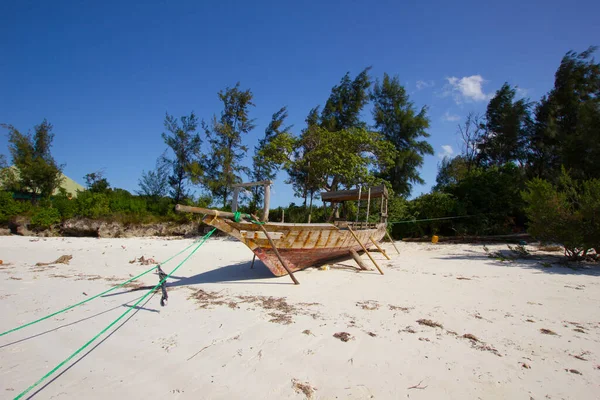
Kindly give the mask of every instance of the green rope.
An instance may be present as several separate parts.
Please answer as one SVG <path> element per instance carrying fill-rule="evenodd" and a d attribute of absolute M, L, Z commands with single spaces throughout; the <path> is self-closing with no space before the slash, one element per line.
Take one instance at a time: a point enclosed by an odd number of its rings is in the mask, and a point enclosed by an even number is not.
<path fill-rule="evenodd" d="M 476 215 L 469 215 L 465 216 L 447 217 L 435 218 L 414 220 L 398 221 L 389 222 L 389 224 L 395 224 L 410 223 L 426 221 L 446 220 L 451 219 L 457 219 L 464 218 L 473 217 Z"/>
<path fill-rule="evenodd" d="M 240 212 L 236 211 L 235 213 L 234 211 L 234 221 L 236 222 L 240 222 L 242 218 L 246 219 L 250 221 L 255 224 L 260 225 L 264 224 L 264 222 L 260 222 L 253 219 L 253 217 L 249 214 L 244 214 Z"/>
<path fill-rule="evenodd" d="M 144 300 L 159 287 L 189 259 L 212 234 L 217 228 L 213 228 L 208 234 L 204 236 L 202 240 L 194 250 L 162 280 L 142 297 L 99 333 L 50 371 L 41 378 L 13 399 L 18 400 L 31 390 L 42 382 L 64 365 L 112 327 L 126 315 L 133 310 Z"/>
<path fill-rule="evenodd" d="M 0 337 L 13 332 L 17 331 L 26 327 L 45 320 L 54 316 L 62 313 L 95 299 L 123 286 L 132 281 L 154 270 L 156 267 L 155 265 L 146 271 L 126 281 L 103 292 L 92 297 L 86 299 L 78 303 L 65 308 L 43 317 L 28 323 L 21 325 L 17 327 L 4 332 L 0 333 Z M 195 245 L 199 241 L 195 241 L 189 246 L 179 252 L 165 261 L 157 265 L 163 265 Z"/>

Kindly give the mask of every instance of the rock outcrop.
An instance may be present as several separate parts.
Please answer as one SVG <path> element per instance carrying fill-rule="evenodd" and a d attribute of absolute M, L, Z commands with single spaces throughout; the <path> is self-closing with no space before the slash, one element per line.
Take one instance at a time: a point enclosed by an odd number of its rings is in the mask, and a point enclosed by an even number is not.
<path fill-rule="evenodd" d="M 196 222 L 181 223 L 167 222 L 148 224 L 125 224 L 118 222 L 111 222 L 79 218 L 66 220 L 62 223 L 41 231 L 31 229 L 29 219 L 22 217 L 17 217 L 9 224 L 9 228 L 4 230 L 6 234 L 14 234 L 24 236 L 40 236 L 44 237 L 59 236 L 84 237 L 113 238 L 120 238 L 154 236 L 179 236 L 190 237 L 205 233 L 205 226 Z M 1 236 L 4 232 L 0 231 Z"/>

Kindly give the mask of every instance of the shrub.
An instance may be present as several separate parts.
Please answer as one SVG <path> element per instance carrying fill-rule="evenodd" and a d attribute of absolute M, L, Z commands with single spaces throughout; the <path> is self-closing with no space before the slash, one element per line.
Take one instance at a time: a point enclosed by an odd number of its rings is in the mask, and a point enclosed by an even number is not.
<path fill-rule="evenodd" d="M 452 225 L 453 229 L 462 233 L 477 234 L 501 234 L 510 233 L 522 228 L 525 222 L 524 207 L 521 191 L 525 188 L 523 172 L 516 166 L 512 164 L 508 164 L 501 167 L 493 167 L 485 169 L 478 168 L 473 170 L 457 183 L 444 187 L 443 192 L 452 194 L 457 202 L 456 215 L 468 215 L 473 216 L 468 218 L 453 220 Z"/>
<path fill-rule="evenodd" d="M 51 201 L 52 207 L 58 210 L 62 220 L 73 218 L 76 214 L 78 205 L 76 200 L 68 196 L 65 190 L 61 188 L 60 193 L 52 198 Z"/>
<path fill-rule="evenodd" d="M 107 195 L 103 193 L 95 193 L 87 190 L 85 191 L 79 191 L 77 199 L 77 213 L 79 216 L 91 218 L 97 218 L 107 216 L 110 214 L 109 199 Z"/>
<path fill-rule="evenodd" d="M 453 234 L 452 223 L 448 220 L 435 220 L 438 218 L 443 218 L 456 215 L 457 203 L 454 197 L 448 193 L 432 192 L 434 193 L 425 194 L 407 203 L 404 207 L 404 212 L 401 218 L 402 223 L 394 223 L 392 227 L 392 232 L 395 238 L 400 238 L 405 237 L 431 235 L 440 233 L 445 234 Z M 393 218 L 389 218 L 391 222 L 397 222 L 398 212 L 390 213 Z M 423 221 L 407 222 L 412 219 L 416 220 L 433 219 L 434 221 Z"/>
<path fill-rule="evenodd" d="M 14 200 L 12 192 L 1 191 L 0 194 L 0 223 L 4 223 L 8 222 L 11 218 L 15 216 L 23 213 L 28 210 L 30 206 L 30 202 L 21 202 Z"/>
<path fill-rule="evenodd" d="M 521 195 L 527 204 L 525 210 L 529 219 L 529 233 L 543 242 L 558 243 L 563 245 L 567 256 L 572 259 L 585 257 L 591 249 L 595 249 L 597 258 L 600 247 L 600 180 L 596 179 L 580 182 L 573 180 L 564 170 L 556 187 L 546 181 L 538 178 L 527 182 L 527 190 Z"/>
<path fill-rule="evenodd" d="M 141 216 L 145 215 L 147 211 L 147 203 L 146 199 L 137 196 L 133 196 L 127 191 L 120 189 L 115 189 L 114 191 L 108 194 L 109 200 L 109 208 L 111 213 L 126 213 Z"/>
<path fill-rule="evenodd" d="M 31 224 L 34 228 L 39 229 L 47 229 L 61 221 L 61 215 L 57 209 L 53 208 L 38 207 L 34 209 L 31 218 Z"/>

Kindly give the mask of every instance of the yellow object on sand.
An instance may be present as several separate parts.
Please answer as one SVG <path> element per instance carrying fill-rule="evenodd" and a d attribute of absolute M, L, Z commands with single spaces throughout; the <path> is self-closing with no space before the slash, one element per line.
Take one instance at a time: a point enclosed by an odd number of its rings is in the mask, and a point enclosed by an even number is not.
<path fill-rule="evenodd" d="M 432 243 L 438 243 L 439 237 L 437 235 L 433 235 L 435 236 L 432 236 Z"/>
<path fill-rule="evenodd" d="M 328 265 L 324 265 L 319 268 L 321 270 L 325 270 L 325 271 L 330 269 L 330 266 Z"/>

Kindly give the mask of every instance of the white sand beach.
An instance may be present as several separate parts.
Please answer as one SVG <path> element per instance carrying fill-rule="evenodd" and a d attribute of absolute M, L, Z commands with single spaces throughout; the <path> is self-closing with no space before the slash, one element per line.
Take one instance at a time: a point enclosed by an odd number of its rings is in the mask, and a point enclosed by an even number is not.
<path fill-rule="evenodd" d="M 42 399 L 154 398 L 159 399 L 401 399 L 600 399 L 600 269 L 542 265 L 539 260 L 498 261 L 487 257 L 481 245 L 464 245 L 398 242 L 400 255 L 388 244 L 384 245 L 393 260 L 389 261 L 379 253 L 373 253 L 386 275 L 373 271 L 357 272 L 354 260 L 338 262 L 328 270 L 310 269 L 295 273 L 301 284 L 295 287 L 288 277 L 274 278 L 259 260 L 251 270 L 252 252 L 239 242 L 218 238 L 208 240 L 169 280 L 169 303 L 161 308 L 159 293 L 151 297 L 109 331 L 27 395 Z M 76 238 L 41 238 L 11 236 L 0 238 L 0 331 L 4 331 L 90 297 L 151 267 L 131 261 L 142 256 L 162 261 L 191 244 L 193 240 L 154 238 L 110 239 Z M 108 325 L 146 292 L 131 285 L 49 319 L 0 338 L 0 398 L 14 398 Z M 155 285 L 159 278 L 153 272 L 136 281 L 137 286 Z M 50 262 L 63 255 L 73 255 L 69 264 L 35 265 L 39 262 Z M 162 267 L 168 274 L 177 264 L 176 259 Z M 337 333 L 349 333 L 348 342 L 333 336 Z M 506 249 L 506 245 L 493 245 L 491 250 Z"/>

